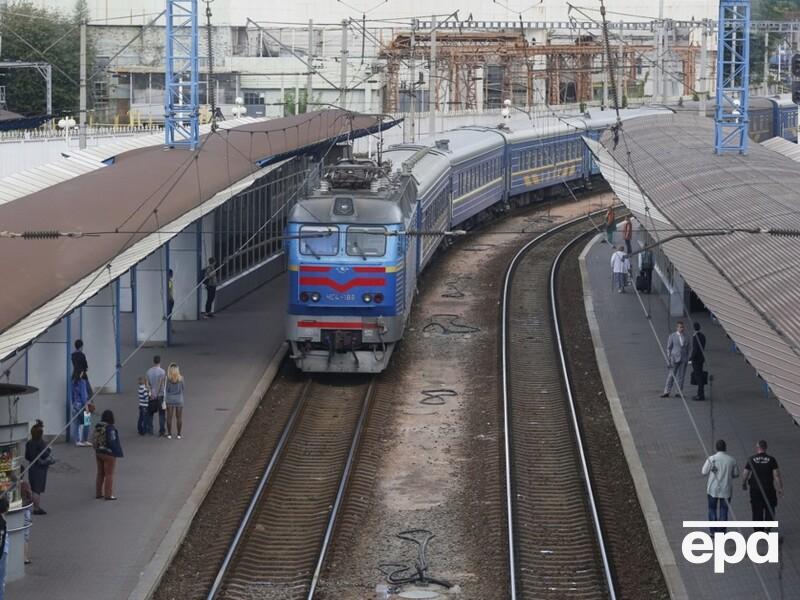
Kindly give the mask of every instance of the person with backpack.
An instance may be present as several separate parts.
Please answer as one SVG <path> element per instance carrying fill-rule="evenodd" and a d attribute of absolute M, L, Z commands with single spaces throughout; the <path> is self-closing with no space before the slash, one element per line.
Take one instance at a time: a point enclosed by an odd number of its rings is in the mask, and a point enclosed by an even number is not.
<path fill-rule="evenodd" d="M 654 267 L 653 252 L 645 249 L 639 253 L 639 267 L 640 271 L 637 277 L 637 290 L 644 293 L 650 293 L 652 288 L 652 275 Z"/>
<path fill-rule="evenodd" d="M 113 495 L 114 472 L 117 458 L 123 457 L 118 431 L 115 426 L 114 413 L 110 410 L 106 410 L 102 413 L 101 420 L 95 427 L 93 438 L 93 445 L 96 455 L 97 472 L 96 481 L 96 499 L 114 500 L 118 499 Z"/>
<path fill-rule="evenodd" d="M 28 463 L 28 476 L 32 493 L 33 515 L 44 515 L 48 513 L 40 505 L 40 496 L 45 492 L 49 467 L 56 461 L 52 456 L 52 452 L 43 438 L 44 427 L 41 421 L 37 420 L 30 430 L 30 438 L 25 445 L 25 458 Z"/>

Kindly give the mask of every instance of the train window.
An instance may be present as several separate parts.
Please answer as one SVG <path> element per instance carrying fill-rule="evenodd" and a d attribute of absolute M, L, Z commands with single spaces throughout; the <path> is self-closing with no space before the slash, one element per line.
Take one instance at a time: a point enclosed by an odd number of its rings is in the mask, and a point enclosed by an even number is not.
<path fill-rule="evenodd" d="M 353 256 L 361 256 L 365 257 L 372 256 L 384 256 L 386 247 L 386 229 L 382 227 L 371 227 L 367 228 L 355 227 L 349 227 L 347 231 L 346 242 L 346 246 L 347 254 Z"/>
<path fill-rule="evenodd" d="M 299 242 L 300 252 L 305 255 L 320 256 L 333 256 L 338 253 L 339 237 L 339 231 L 337 227 L 333 226 L 303 226 L 300 230 L 300 238 Z"/>

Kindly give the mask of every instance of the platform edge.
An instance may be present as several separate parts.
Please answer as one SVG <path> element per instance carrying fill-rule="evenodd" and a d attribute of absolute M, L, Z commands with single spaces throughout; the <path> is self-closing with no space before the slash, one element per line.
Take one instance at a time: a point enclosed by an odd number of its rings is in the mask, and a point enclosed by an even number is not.
<path fill-rule="evenodd" d="M 583 289 L 584 305 L 598 367 L 612 416 L 635 487 L 638 499 L 643 511 L 649 534 L 671 598 L 675 600 L 688 600 L 689 597 L 673 553 L 668 541 L 663 523 L 640 458 L 611 373 L 610 367 L 600 335 L 599 325 L 597 321 L 586 263 L 586 256 L 604 235 L 599 233 L 588 243 L 579 256 L 579 264 Z"/>
<path fill-rule="evenodd" d="M 153 596 L 169 566 L 188 532 L 194 517 L 202 504 L 233 448 L 239 439 L 264 395 L 275 378 L 281 363 L 288 352 L 288 344 L 284 341 L 273 356 L 253 392 L 245 402 L 233 423 L 226 433 L 194 487 L 191 493 L 159 544 L 152 558 L 143 570 L 135 587 L 128 597 L 128 600 L 149 600 Z"/>

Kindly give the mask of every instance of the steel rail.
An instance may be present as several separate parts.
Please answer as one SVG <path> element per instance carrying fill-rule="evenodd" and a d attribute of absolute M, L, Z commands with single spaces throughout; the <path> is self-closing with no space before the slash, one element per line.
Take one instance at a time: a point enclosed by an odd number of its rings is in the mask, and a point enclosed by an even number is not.
<path fill-rule="evenodd" d="M 589 231 L 581 233 L 563 247 L 554 260 L 550 272 L 550 298 L 551 310 L 556 336 L 558 352 L 564 381 L 564 385 L 569 403 L 573 426 L 586 487 L 589 505 L 591 509 L 595 530 L 602 559 L 604 572 L 611 600 L 616 600 L 615 586 L 604 539 L 599 512 L 596 504 L 595 495 L 590 476 L 587 458 L 582 439 L 581 429 L 578 418 L 572 388 L 572 381 L 568 369 L 561 329 L 557 299 L 556 284 L 557 274 L 563 257 L 575 244 L 593 232 Z"/>
<path fill-rule="evenodd" d="M 273 452 L 245 513 L 220 567 L 210 590 L 207 595 L 207 600 L 214 600 L 219 592 L 223 581 L 241 540 L 249 524 L 253 514 L 274 471 L 276 465 L 286 445 L 287 441 L 307 398 L 312 381 L 310 377 L 306 382 L 300 395 L 284 428 L 277 445 Z"/>
<path fill-rule="evenodd" d="M 517 565 L 514 529 L 513 490 L 511 471 L 511 440 L 509 386 L 508 329 L 508 318 L 510 298 L 510 290 L 513 276 L 520 261 L 535 245 L 557 233 L 582 221 L 603 213 L 599 210 L 570 220 L 549 229 L 528 242 L 516 253 L 510 262 L 506 272 L 503 288 L 501 326 L 502 387 L 503 399 L 504 447 L 506 486 L 506 495 L 507 527 L 509 558 L 509 600 L 518 600 L 516 569 Z M 599 538 L 607 579 L 610 575 L 602 537 Z M 588 482 L 588 473 L 581 443 L 580 448 L 582 464 Z M 599 533 L 599 523 L 592 496 L 593 515 Z M 570 405 L 574 417 L 574 409 L 571 393 L 569 393 Z M 608 587 L 613 600 L 615 598 L 613 585 Z M 573 244 L 579 238 L 591 232 L 585 232 L 567 245 Z M 559 336 L 559 348 L 563 359 L 563 350 L 560 345 L 560 334 Z M 580 433 L 578 429 L 576 436 L 580 441 Z M 559 257 L 563 254 L 562 250 Z"/>
<path fill-rule="evenodd" d="M 307 596 L 307 600 L 313 600 L 316 589 L 338 515 L 345 493 L 362 435 L 374 389 L 375 379 L 374 376 L 370 381 L 362 403 L 362 407 L 348 454 L 346 462 L 337 492 L 336 498 L 331 512 L 315 569 Z"/>

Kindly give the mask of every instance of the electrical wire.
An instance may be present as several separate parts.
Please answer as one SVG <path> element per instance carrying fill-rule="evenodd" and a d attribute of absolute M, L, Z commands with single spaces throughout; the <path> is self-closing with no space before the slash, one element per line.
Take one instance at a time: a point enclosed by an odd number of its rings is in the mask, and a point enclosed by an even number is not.
<path fill-rule="evenodd" d="M 127 356 L 119 364 L 101 386 L 97 387 L 95 391 L 83 406 L 93 403 L 99 392 L 98 390 L 103 388 L 111 382 L 139 351 L 145 347 L 161 328 L 169 315 L 165 315 L 162 319 Z M 52 447 L 60 435 L 69 429 L 74 421 L 81 413 L 77 412 L 72 418 L 68 419 L 65 425 L 58 431 L 56 435 L 28 465 L 21 470 L 19 480 L 22 480 L 24 476 L 38 459 L 43 457 Z M 251 236 L 239 246 L 238 252 L 247 246 L 271 221 L 286 205 L 290 203 L 304 186 L 300 184 L 281 207 Z M 184 296 L 175 302 L 173 312 L 192 298 L 204 284 L 205 277 Z M 25 353 L 23 353 L 5 371 L 9 371 Z M 214 275 L 222 269 L 221 263 L 213 270 Z M 335 140 L 329 146 L 325 153 L 325 156 L 335 145 Z M 16 487 L 17 483 L 13 483 L 6 493 L 11 492 Z M 311 174 L 306 174 L 304 182 L 309 178 Z M 231 198 L 235 194 L 231 190 Z M 100 269 L 99 273 L 104 272 Z"/>

